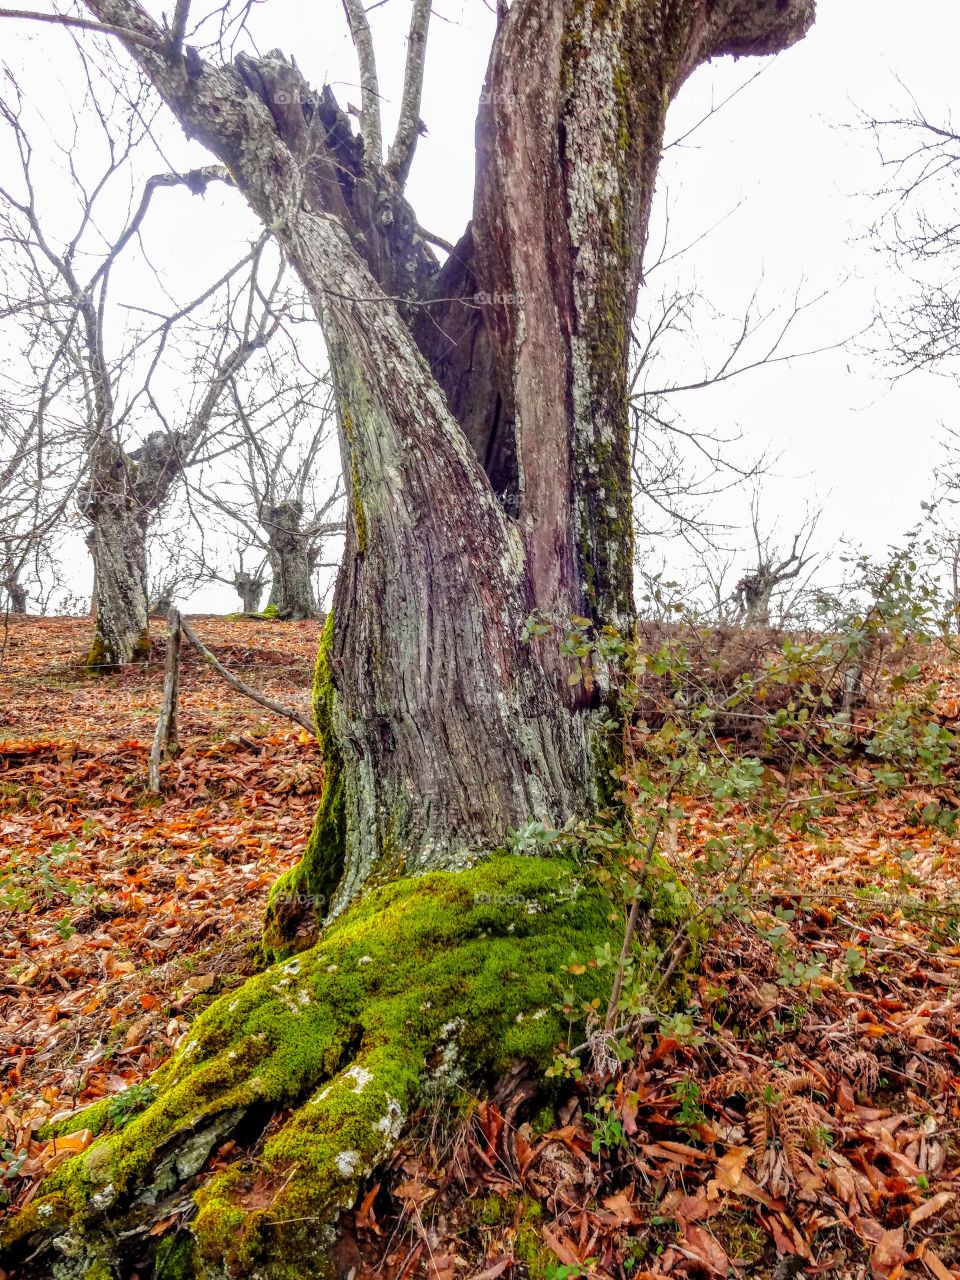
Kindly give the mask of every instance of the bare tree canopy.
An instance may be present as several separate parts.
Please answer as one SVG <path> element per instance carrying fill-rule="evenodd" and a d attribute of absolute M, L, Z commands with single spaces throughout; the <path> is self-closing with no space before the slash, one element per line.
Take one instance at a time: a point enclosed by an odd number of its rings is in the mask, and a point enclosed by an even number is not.
<path fill-rule="evenodd" d="M 152 268 L 141 241 L 167 190 L 181 187 L 201 199 L 210 183 L 231 181 L 222 165 L 140 176 L 152 158 L 152 107 L 145 87 L 129 77 L 108 75 L 79 54 L 88 93 L 75 119 L 73 143 L 53 139 L 68 160 L 67 200 L 51 198 L 63 182 L 33 141 L 46 127 L 42 116 L 21 94 L 13 74 L 7 70 L 0 116 L 16 166 L 0 187 L 0 222 L 6 251 L 2 325 L 22 354 L 22 400 L 31 377 L 39 379 L 40 393 L 29 408 L 36 442 L 44 435 L 48 469 L 69 454 L 95 565 L 96 630 L 88 661 L 102 669 L 147 656 L 147 538 L 150 522 L 163 508 L 185 470 L 202 462 L 212 452 L 223 455 L 223 426 L 242 415 L 253 433 L 264 429 L 270 400 L 245 383 L 249 400 L 238 397 L 238 377 L 248 364 L 262 376 L 271 369 L 267 347 L 291 341 L 285 327 L 298 305 L 285 282 L 285 266 L 266 232 L 233 264 L 191 296 L 170 299 L 165 281 L 156 280 L 157 309 L 130 300 L 116 283 L 121 262 L 129 274 L 131 257 L 149 278 Z"/>
<path fill-rule="evenodd" d="M 879 318 L 885 341 L 882 354 L 893 359 L 901 374 L 926 368 L 960 374 L 960 288 L 957 267 L 960 257 L 960 222 L 955 215 L 957 182 L 960 175 L 960 134 L 950 117 L 931 119 L 914 96 L 910 96 L 910 110 L 903 114 L 865 120 L 866 126 L 873 132 L 887 179 L 879 197 L 882 208 L 873 229 L 874 239 L 890 253 L 907 283 L 907 293 L 898 307 L 883 310 Z"/>
<path fill-rule="evenodd" d="M 189 481 L 198 501 L 225 530 L 236 550 L 232 573 L 228 575 L 211 565 L 205 566 L 208 576 L 233 585 L 240 595 L 244 612 L 255 612 L 268 580 L 271 588 L 267 607 L 280 618 L 296 620 L 316 616 L 318 608 L 315 583 L 318 567 L 336 567 L 322 558 L 330 542 L 345 533 L 339 477 L 332 484 L 324 479 L 323 455 L 332 435 L 334 414 L 329 376 L 306 376 L 281 355 L 269 370 L 256 369 L 257 388 L 240 385 L 234 389 L 236 418 L 219 433 L 218 446 L 227 457 L 214 468 L 202 469 Z M 243 404 L 256 405 L 259 397 L 261 412 L 251 414 Z"/>

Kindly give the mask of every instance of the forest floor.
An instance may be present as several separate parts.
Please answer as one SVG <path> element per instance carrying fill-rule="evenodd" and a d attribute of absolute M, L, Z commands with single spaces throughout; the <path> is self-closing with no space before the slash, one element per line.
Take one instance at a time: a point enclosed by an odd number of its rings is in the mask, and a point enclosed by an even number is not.
<path fill-rule="evenodd" d="M 612 1075 L 588 1074 L 555 1090 L 554 1105 L 529 1118 L 527 1079 L 505 1082 L 494 1099 L 461 1108 L 426 1106 L 384 1172 L 343 1222 L 337 1266 L 345 1278 L 498 1280 L 704 1276 L 960 1279 L 960 841 L 939 823 L 928 826 L 916 814 L 960 801 L 942 786 L 937 794 L 834 806 L 810 835 L 783 823 L 778 860 L 758 871 L 765 905 L 751 920 L 724 923 L 705 949 L 684 1015 L 635 1036 L 635 1057 Z M 319 796 L 320 760 L 312 738 L 245 701 L 184 649 L 178 760 L 165 767 L 162 799 L 146 790 L 147 760 L 164 677 L 160 622 L 150 665 L 94 680 L 82 671 L 87 619 L 13 620 L 0 641 L 0 1211 L 26 1204 L 46 1173 L 90 1139 L 83 1131 L 64 1141 L 40 1140 L 41 1125 L 92 1101 L 138 1087 L 175 1047 L 200 1009 L 251 971 L 267 887 L 301 852 Z M 306 699 L 320 624 L 200 618 L 194 628 L 227 666 L 281 702 Z M 709 805 L 690 802 L 672 853 L 682 865 L 725 823 Z M 939 717 L 954 732 L 960 721 L 960 678 L 944 670 Z"/>

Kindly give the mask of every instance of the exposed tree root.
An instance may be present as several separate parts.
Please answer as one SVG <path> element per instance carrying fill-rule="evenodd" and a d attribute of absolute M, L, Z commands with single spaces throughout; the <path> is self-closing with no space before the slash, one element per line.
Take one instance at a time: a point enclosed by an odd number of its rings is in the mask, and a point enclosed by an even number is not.
<path fill-rule="evenodd" d="M 254 1277 L 275 1280 L 326 1276 L 333 1221 L 395 1142 L 425 1080 L 491 1076 L 523 1058 L 545 1066 L 568 1034 L 571 1017 L 560 993 L 572 984 L 576 991 L 575 1023 L 590 1000 L 603 1000 L 611 976 L 590 966 L 576 979 L 568 973 L 573 955 L 588 961 L 597 946 L 617 946 L 623 925 L 606 892 L 571 862 L 497 855 L 466 871 L 407 878 L 368 893 L 329 928 L 318 945 L 256 976 L 205 1010 L 174 1059 L 155 1076 L 156 1096 L 146 1109 L 51 1175 L 34 1202 L 11 1221 L 3 1240 L 3 1266 L 17 1265 L 16 1275 L 72 1280 L 119 1280 L 137 1271 L 141 1277 Z M 230 1137 L 242 1155 L 216 1172 L 205 1171 L 210 1155 Z M 94 1128 L 108 1123 L 108 1108 L 99 1104 L 74 1118 L 72 1128 Z M 157 1222 L 170 1218 L 168 1233 L 149 1234 Z M 271 1119 L 270 1137 L 259 1141 Z"/>

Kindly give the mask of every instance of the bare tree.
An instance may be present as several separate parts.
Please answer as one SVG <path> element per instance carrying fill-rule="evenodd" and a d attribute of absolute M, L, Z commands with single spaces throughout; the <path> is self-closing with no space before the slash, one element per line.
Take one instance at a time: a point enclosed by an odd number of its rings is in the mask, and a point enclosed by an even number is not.
<path fill-rule="evenodd" d="M 0 405 L 0 601 L 4 595 L 10 612 L 21 614 L 27 611 L 31 583 L 38 593 L 44 578 L 49 578 L 54 567 L 54 547 L 72 501 L 77 481 L 76 459 L 64 444 L 59 428 L 61 424 L 48 414 L 49 382 L 44 382 L 42 372 L 35 378 L 29 352 L 25 352 L 25 385 L 19 385 L 7 366 L 1 376 L 3 394 Z"/>
<path fill-rule="evenodd" d="M 635 625 L 627 353 L 667 106 L 692 70 L 713 56 L 774 53 L 801 38 L 815 16 L 812 0 L 616 0 L 603 4 L 525 0 L 501 7 L 477 122 L 476 188 L 472 221 L 441 267 L 402 189 L 418 139 L 427 0 L 414 0 L 400 125 L 386 157 L 368 13 L 348 5 L 361 71 L 360 136 L 328 88 L 315 93 L 293 61 L 278 54 L 203 55 L 133 0 L 87 0 L 86 10 L 117 34 L 184 128 L 210 150 L 290 257 L 322 325 L 334 385 L 348 509 L 345 553 L 318 663 L 316 710 L 326 767 L 320 812 L 303 861 L 275 892 L 265 942 L 275 953 L 315 946 L 209 1011 L 146 1116 L 136 1118 L 138 1177 L 167 1190 L 199 1162 L 176 1156 L 185 1140 L 207 1153 L 247 1116 L 309 1101 L 258 1149 L 255 1165 L 231 1165 L 188 1225 L 198 1272 L 281 1274 L 290 1263 L 315 1276 L 328 1264 L 321 1230 L 395 1141 L 429 1059 L 492 1072 L 519 1057 L 549 1060 L 562 1029 L 546 972 L 574 947 L 623 944 L 610 922 L 611 897 L 544 846 L 537 856 L 482 858 L 533 820 L 556 826 L 616 804 L 623 745 L 615 637 L 630 637 Z M 31 1257 L 46 1265 L 62 1222 L 50 1198 L 32 1204 Z M 566 651 L 572 624 L 602 638 L 585 681 Z M 121 1155 L 105 1212 L 126 1219 L 132 1192 Z M 70 1202 L 72 1257 L 93 1258 L 85 1211 Z M 158 1246 L 142 1222 L 130 1237 L 97 1230 L 97 1241 L 120 1238 L 126 1253 Z M 534 903 L 530 912 L 490 909 L 489 890 Z M 332 922 L 319 940 L 320 904 Z"/>
<path fill-rule="evenodd" d="M 311 377 L 300 373 L 289 354 L 258 376 L 258 386 L 245 389 L 237 378 L 231 388 L 235 411 L 235 422 L 221 434 L 220 444 L 230 449 L 225 466 L 218 467 L 211 476 L 202 471 L 192 486 L 204 504 L 213 508 L 225 521 L 238 553 L 232 583 L 240 595 L 245 612 L 253 612 L 269 577 L 271 587 L 268 603 L 282 619 L 301 619 L 317 615 L 315 578 L 328 542 L 346 531 L 339 507 L 343 504 L 338 466 L 322 465 L 322 454 L 332 435 L 334 411 L 329 376 Z M 258 396 L 262 402 L 259 413 L 247 412 Z M 219 571 L 213 575 L 223 581 L 231 580 Z"/>
<path fill-rule="evenodd" d="M 701 555 L 715 549 L 723 533 L 710 509 L 717 495 L 756 482 L 768 465 L 766 453 L 749 459 L 738 455 L 740 433 L 725 434 L 701 423 L 699 397 L 689 393 L 705 392 L 766 369 L 819 355 L 843 345 L 843 339 L 810 347 L 792 342 L 795 329 L 825 295 L 804 296 L 802 284 L 788 300 L 769 305 L 761 304 L 762 280 L 750 294 L 739 317 L 722 317 L 697 286 L 674 279 L 657 294 L 647 293 L 648 308 L 636 317 L 632 329 L 629 393 L 632 432 L 631 465 L 637 496 L 636 519 L 638 546 L 678 536 Z M 658 270 L 682 260 L 691 245 L 670 252 L 665 239 L 657 262 L 646 273 L 647 280 Z M 720 342 L 707 342 L 706 333 L 724 334 Z"/>
<path fill-rule="evenodd" d="M 874 241 L 890 254 L 904 283 L 904 296 L 886 303 L 877 318 L 884 339 L 879 352 L 887 362 L 892 358 L 899 375 L 923 368 L 957 375 L 960 371 L 960 278 L 956 267 L 960 259 L 960 222 L 957 217 L 956 189 L 960 170 L 960 134 L 949 113 L 933 119 L 908 91 L 909 107 L 905 113 L 863 118 L 865 126 L 873 133 L 886 179 L 878 197 L 880 211 L 872 230 Z"/>
<path fill-rule="evenodd" d="M 36 361 L 42 351 L 45 364 L 41 386 L 56 388 L 56 407 L 81 459 L 80 509 L 91 527 L 88 542 L 95 562 L 96 632 L 87 661 L 100 670 L 144 657 L 149 650 L 146 533 L 184 471 L 202 456 L 208 439 L 232 413 L 227 392 L 233 377 L 275 335 L 282 268 L 263 234 L 243 259 L 199 295 L 131 326 L 128 305 L 121 324 L 113 285 L 118 264 L 137 244 L 158 193 L 180 186 L 201 195 L 210 182 L 229 180 L 219 165 L 139 179 L 137 164 L 150 119 L 142 91 L 130 98 L 126 82 L 115 88 L 83 60 L 88 89 L 78 128 L 85 144 L 75 151 L 60 143 L 70 156 L 69 221 L 65 226 L 62 173 L 58 173 L 57 200 L 50 193 L 50 174 L 31 137 L 41 123 L 25 102 L 12 72 L 6 71 L 0 113 L 20 173 L 0 187 L 0 223 L 7 274 L 3 312 L 8 328 L 16 328 Z M 167 384 L 175 360 L 194 388 L 186 398 Z M 100 146 L 91 143 L 84 129 L 93 129 Z M 42 403 L 36 415 L 50 414 L 50 406 Z"/>
<path fill-rule="evenodd" d="M 770 627 L 771 623 L 771 611 L 775 596 L 783 596 L 788 585 L 796 583 L 804 569 L 811 563 L 814 557 L 807 553 L 819 519 L 819 512 L 807 515 L 798 531 L 794 534 L 788 552 L 776 546 L 771 535 L 762 532 L 758 499 L 755 495 L 751 508 L 751 523 L 755 552 L 755 565 L 737 581 L 734 594 L 737 606 L 736 621 L 746 628 Z M 789 612 L 787 600 L 781 600 L 779 612 L 781 624 Z"/>

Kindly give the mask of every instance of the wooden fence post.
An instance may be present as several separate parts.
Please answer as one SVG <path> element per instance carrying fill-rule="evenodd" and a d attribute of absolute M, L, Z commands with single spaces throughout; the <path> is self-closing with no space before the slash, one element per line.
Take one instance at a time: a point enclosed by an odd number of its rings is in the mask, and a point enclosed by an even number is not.
<path fill-rule="evenodd" d="M 160 764 L 163 759 L 168 759 L 179 753 L 177 722 L 180 641 L 181 637 L 181 619 L 179 611 L 175 606 L 171 606 L 168 616 L 166 657 L 162 704 L 154 735 L 149 764 L 148 787 L 153 794 L 160 794 Z"/>

